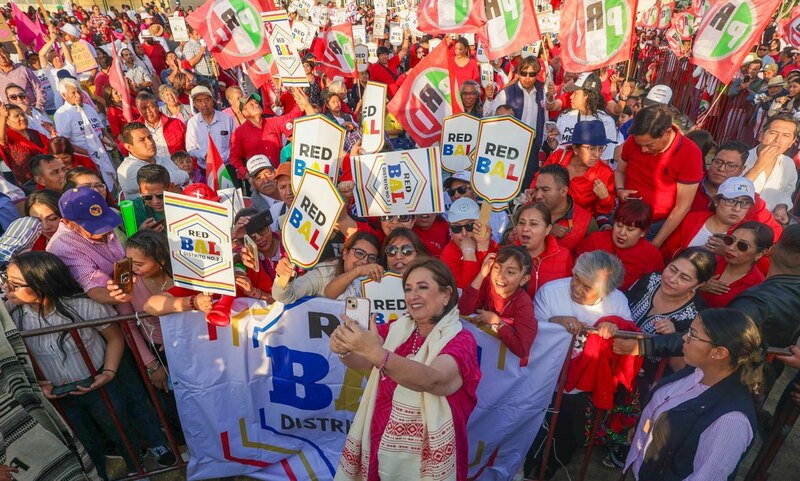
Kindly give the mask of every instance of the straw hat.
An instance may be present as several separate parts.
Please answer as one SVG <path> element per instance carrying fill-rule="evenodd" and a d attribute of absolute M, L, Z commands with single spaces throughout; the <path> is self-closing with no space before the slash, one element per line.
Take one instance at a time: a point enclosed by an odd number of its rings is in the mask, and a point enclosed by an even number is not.
<path fill-rule="evenodd" d="M 788 84 L 787 83 L 781 75 L 778 75 L 769 80 L 768 84 L 767 82 L 767 87 L 784 87 Z"/>
<path fill-rule="evenodd" d="M 164 33 L 164 28 L 162 25 L 158 24 L 151 24 L 148 29 L 153 36 L 157 37 L 161 37 Z"/>

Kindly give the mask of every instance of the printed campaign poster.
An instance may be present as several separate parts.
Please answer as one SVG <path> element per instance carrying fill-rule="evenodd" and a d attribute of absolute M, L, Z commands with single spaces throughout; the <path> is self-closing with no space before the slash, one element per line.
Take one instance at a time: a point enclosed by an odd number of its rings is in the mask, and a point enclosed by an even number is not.
<path fill-rule="evenodd" d="M 185 18 L 178 16 L 169 16 L 168 20 L 172 34 L 173 40 L 179 42 L 189 41 L 190 39 L 187 28 Z"/>
<path fill-rule="evenodd" d="M 232 214 L 230 205 L 172 193 L 167 191 L 164 195 L 164 206 L 173 277 L 175 285 L 205 293 L 235 296 L 236 291 L 231 238 Z"/>
<path fill-rule="evenodd" d="M 394 321 L 407 312 L 402 282 L 402 275 L 395 272 L 386 272 L 379 282 L 373 280 L 369 278 L 362 281 L 362 293 L 364 297 L 370 300 L 371 306 L 370 312 L 376 314 L 376 324 L 382 324 Z"/>
<path fill-rule="evenodd" d="M 472 170 L 472 187 L 481 198 L 492 203 L 506 203 L 517 196 L 521 188 L 521 183 L 524 176 L 535 134 L 534 130 L 513 117 L 503 116 L 482 119 L 478 136 L 477 147 L 473 153 L 475 160 Z"/>
<path fill-rule="evenodd" d="M 369 81 L 364 89 L 362 97 L 362 133 L 363 135 L 361 145 L 367 154 L 379 152 L 383 148 L 385 137 L 386 100 L 387 88 L 385 84 L 377 82 Z"/>
<path fill-rule="evenodd" d="M 289 87 L 308 87 L 308 81 L 295 45 L 286 11 L 280 10 L 269 12 L 262 12 L 261 17 L 265 27 L 271 53 L 280 75 L 282 85 Z"/>
<path fill-rule="evenodd" d="M 350 161 L 355 185 L 354 194 L 355 205 L 358 215 L 364 217 L 411 214 L 439 213 L 444 211 L 441 169 L 437 148 L 428 148 L 401 151 L 383 152 L 369 155 L 353 156 Z"/>
<path fill-rule="evenodd" d="M 471 169 L 472 161 L 469 155 L 476 146 L 481 120 L 466 113 L 460 113 L 447 117 L 443 120 L 442 135 L 440 142 L 441 163 L 443 169 L 451 173 Z"/>
<path fill-rule="evenodd" d="M 338 176 L 339 164 L 344 142 L 345 131 L 337 124 L 324 115 L 316 114 L 295 119 L 294 123 L 292 149 L 292 185 L 295 192 L 299 191 L 303 175 L 306 170 L 312 170 L 327 175 L 335 185 Z"/>

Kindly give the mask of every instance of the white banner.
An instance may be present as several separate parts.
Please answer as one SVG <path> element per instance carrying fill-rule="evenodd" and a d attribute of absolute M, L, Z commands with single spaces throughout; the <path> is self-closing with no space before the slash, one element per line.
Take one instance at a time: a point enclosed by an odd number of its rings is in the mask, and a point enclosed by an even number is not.
<path fill-rule="evenodd" d="M 222 328 L 207 324 L 202 313 L 185 313 L 162 316 L 162 329 L 172 385 L 191 456 L 187 470 L 187 480 L 244 475 L 260 480 L 276 481 L 290 479 L 329 481 L 333 478 L 347 432 L 355 414 L 367 378 L 360 373 L 347 370 L 329 349 L 329 336 L 339 324 L 344 302 L 317 298 L 298 302 L 286 309 L 279 303 L 272 306 L 241 297 L 234 302 L 231 326 Z M 514 476 L 542 422 L 572 338 L 560 325 L 540 323 L 527 367 L 519 367 L 519 359 L 504 347 L 495 337 L 464 322 L 477 340 L 482 378 L 477 391 L 478 403 L 469 421 L 469 477 L 492 481 L 508 480 Z"/>
<path fill-rule="evenodd" d="M 385 128 L 387 86 L 381 83 L 369 81 L 364 89 L 362 97 L 362 147 L 368 155 L 379 151 L 383 148 Z"/>
<path fill-rule="evenodd" d="M 355 183 L 354 200 L 358 215 L 364 217 L 391 215 L 439 213 L 444 211 L 441 170 L 437 147 L 400 151 L 385 152 L 368 155 L 352 156 L 351 161 L 352 176 Z"/>

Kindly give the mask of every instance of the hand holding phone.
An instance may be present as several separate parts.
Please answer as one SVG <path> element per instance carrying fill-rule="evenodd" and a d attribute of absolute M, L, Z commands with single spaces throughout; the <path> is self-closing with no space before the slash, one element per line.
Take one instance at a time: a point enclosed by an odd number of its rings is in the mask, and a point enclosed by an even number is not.
<path fill-rule="evenodd" d="M 348 297 L 345 301 L 345 313 L 349 318 L 358 323 L 361 328 L 365 330 L 369 330 L 370 320 L 370 299 L 359 297 Z"/>
<path fill-rule="evenodd" d="M 114 263 L 114 283 L 121 289 L 123 293 L 130 293 L 133 288 L 133 282 L 132 259 L 127 257 L 126 257 Z"/>

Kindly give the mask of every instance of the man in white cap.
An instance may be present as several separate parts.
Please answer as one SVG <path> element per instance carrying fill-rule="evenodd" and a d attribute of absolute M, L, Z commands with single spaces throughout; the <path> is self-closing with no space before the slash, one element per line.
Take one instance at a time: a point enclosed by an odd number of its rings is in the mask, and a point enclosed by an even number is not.
<path fill-rule="evenodd" d="M 223 160 L 229 160 L 232 134 L 235 127 L 235 122 L 231 117 L 216 109 L 213 95 L 209 88 L 203 85 L 198 85 L 192 89 L 190 96 L 197 113 L 187 123 L 186 146 L 189 153 L 198 160 L 199 166 L 205 169 L 209 133 Z"/>
<path fill-rule="evenodd" d="M 91 53 L 93 57 L 97 57 L 96 49 L 89 43 L 81 39 L 81 32 L 79 27 L 69 23 L 65 23 L 60 29 L 62 33 L 62 36 L 66 44 L 71 47 L 72 43 L 81 43 L 85 44 Z"/>
<path fill-rule="evenodd" d="M 246 166 L 251 187 L 252 192 L 251 196 L 252 206 L 260 211 L 271 208 L 275 203 L 280 202 L 276 181 L 276 171 L 274 165 L 266 155 L 259 154 L 250 158 L 247 162 Z"/>
<path fill-rule="evenodd" d="M 460 198 L 468 198 L 478 202 L 477 195 L 471 185 L 471 173 L 468 171 L 459 171 L 452 176 L 444 180 L 443 185 L 450 199 L 453 203 Z M 495 242 L 500 243 L 509 221 L 509 211 L 505 209 L 497 213 L 493 210 L 490 216 L 489 223 L 492 238 Z"/>

